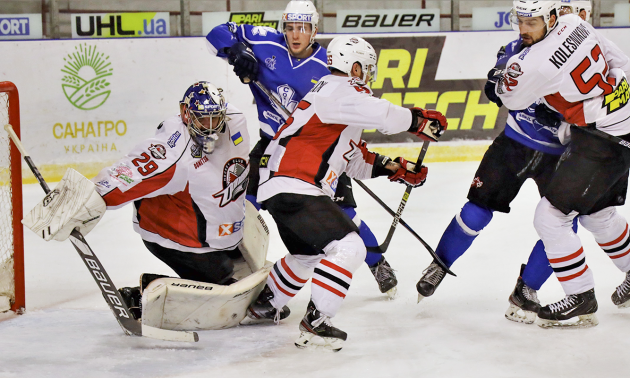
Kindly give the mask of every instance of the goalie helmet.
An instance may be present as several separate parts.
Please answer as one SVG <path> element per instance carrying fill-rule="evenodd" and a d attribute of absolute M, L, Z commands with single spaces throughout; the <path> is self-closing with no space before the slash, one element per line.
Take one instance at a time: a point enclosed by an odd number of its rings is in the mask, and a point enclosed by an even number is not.
<path fill-rule="evenodd" d="M 520 21 L 518 17 L 523 17 L 532 18 L 541 17 L 543 18 L 544 24 L 547 29 L 545 37 L 554 29 L 558 22 L 558 17 L 560 5 L 560 1 L 533 1 L 529 0 L 525 1 L 521 0 L 514 0 L 510 18 L 512 26 L 515 31 L 520 31 L 519 26 Z M 556 23 L 551 27 L 548 26 L 552 15 L 556 17 Z"/>
<path fill-rule="evenodd" d="M 377 77 L 377 57 L 376 52 L 372 46 L 362 38 L 355 36 L 338 36 L 331 41 L 327 48 L 327 52 L 328 68 L 337 70 L 346 74 L 351 77 L 351 71 L 354 63 L 360 63 L 363 73 L 362 80 L 366 83 L 375 81 Z"/>
<path fill-rule="evenodd" d="M 560 8 L 570 8 L 570 14 L 574 14 L 579 16 L 580 13 L 583 9 L 586 13 L 585 21 L 589 21 L 592 9 L 591 0 L 586 1 L 566 0 L 560 0 Z"/>
<path fill-rule="evenodd" d="M 285 24 L 290 23 L 307 23 L 311 25 L 311 31 L 310 44 L 314 44 L 314 39 L 317 31 L 317 27 L 319 20 L 319 16 L 315 6 L 311 0 L 292 0 L 287 5 L 280 21 L 280 29 L 285 35 L 286 40 Z"/>
<path fill-rule="evenodd" d="M 205 153 L 211 154 L 215 148 L 215 144 L 219 138 L 219 134 L 225 130 L 227 105 L 222 94 L 222 89 L 219 89 L 210 83 L 205 81 L 199 81 L 190 86 L 185 93 L 183 98 L 180 102 L 182 119 L 195 143 L 201 147 Z"/>

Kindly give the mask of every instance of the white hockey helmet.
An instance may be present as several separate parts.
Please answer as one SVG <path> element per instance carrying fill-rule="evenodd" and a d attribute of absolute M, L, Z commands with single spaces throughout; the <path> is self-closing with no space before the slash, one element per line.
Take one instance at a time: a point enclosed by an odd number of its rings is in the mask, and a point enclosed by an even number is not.
<path fill-rule="evenodd" d="M 575 14 L 579 16 L 580 13 L 583 9 L 586 13 L 585 21 L 590 21 L 590 16 L 592 9 L 592 5 L 590 0 L 585 1 L 567 0 L 560 0 L 560 8 L 569 8 L 571 14 Z"/>
<path fill-rule="evenodd" d="M 311 25 L 311 36 L 310 43 L 313 44 L 319 20 L 319 15 L 313 2 L 309 0 L 292 0 L 287 5 L 280 21 L 280 29 L 286 36 L 285 29 L 286 23 L 307 23 Z"/>
<path fill-rule="evenodd" d="M 549 34 L 558 23 L 558 18 L 560 5 L 560 1 L 543 1 L 521 0 L 514 0 L 510 18 L 512 26 L 515 31 L 520 31 L 519 26 L 520 21 L 518 17 L 524 17 L 531 18 L 542 17 L 547 30 L 545 36 Z M 548 26 L 552 15 L 556 16 L 556 23 L 551 27 Z"/>
<path fill-rule="evenodd" d="M 360 63 L 364 76 L 361 78 L 365 83 L 377 80 L 377 54 L 373 47 L 366 41 L 362 37 L 352 36 L 339 36 L 333 39 L 329 44 L 327 48 L 327 54 L 328 68 L 337 70 L 347 74 L 351 77 L 351 71 L 354 63 Z"/>

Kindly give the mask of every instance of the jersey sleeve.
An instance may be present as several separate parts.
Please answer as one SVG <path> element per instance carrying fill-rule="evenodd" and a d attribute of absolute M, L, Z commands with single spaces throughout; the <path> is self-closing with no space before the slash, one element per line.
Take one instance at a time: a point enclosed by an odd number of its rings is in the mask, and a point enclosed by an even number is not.
<path fill-rule="evenodd" d="M 251 46 L 252 45 L 269 41 L 280 42 L 283 40 L 283 36 L 276 30 L 272 28 L 264 26 L 254 26 L 246 24 L 238 25 L 232 22 L 228 22 L 217 26 L 211 30 L 206 37 L 207 47 L 212 54 L 222 58 L 227 58 L 226 49 L 238 42 L 244 42 Z"/>
<path fill-rule="evenodd" d="M 160 195 L 175 194 L 185 189 L 188 180 L 174 179 L 176 175 L 180 177 L 185 176 L 184 168 L 177 165 L 187 144 L 184 140 L 180 140 L 178 146 L 177 139 L 185 139 L 179 130 L 169 134 L 159 130 L 156 137 L 148 139 L 138 144 L 124 157 L 112 165 L 103 169 L 92 180 L 96 185 L 97 192 L 103 197 L 108 209 L 113 209 L 121 207 L 128 203 L 144 198 L 154 197 Z M 171 147 L 174 143 L 175 149 Z"/>
<path fill-rule="evenodd" d="M 365 141 L 360 141 L 359 145 L 357 145 L 351 140 L 351 144 L 353 148 L 351 152 L 346 154 L 345 157 L 349 160 L 346 169 L 346 174 L 350 177 L 358 179 L 369 179 L 373 177 L 372 175 L 376 159 L 379 155 L 368 150 Z"/>

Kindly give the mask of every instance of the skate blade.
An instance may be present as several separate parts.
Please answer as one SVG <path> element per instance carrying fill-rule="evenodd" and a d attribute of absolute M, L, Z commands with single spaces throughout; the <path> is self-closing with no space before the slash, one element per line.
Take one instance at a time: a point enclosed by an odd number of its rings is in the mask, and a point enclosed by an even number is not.
<path fill-rule="evenodd" d="M 621 309 L 628 308 L 630 307 L 630 300 L 627 301 L 619 305 L 617 305 L 617 308 Z"/>
<path fill-rule="evenodd" d="M 542 328 L 588 328 L 593 327 L 599 324 L 598 320 L 595 313 L 592 314 L 582 315 L 579 316 L 576 322 L 575 317 L 570 319 L 560 321 L 556 320 L 550 320 L 538 318 L 536 320 L 536 324 Z"/>
<path fill-rule="evenodd" d="M 301 349 L 322 350 L 337 352 L 342 349 L 344 340 L 336 338 L 321 337 L 309 332 L 302 332 L 298 338 L 295 342 L 295 346 Z"/>
<path fill-rule="evenodd" d="M 419 303 L 425 298 L 427 298 L 421 294 L 418 294 L 418 298 L 417 303 Z"/>
<path fill-rule="evenodd" d="M 396 298 L 397 294 L 397 286 L 394 287 L 386 292 L 386 293 L 391 301 L 392 300 Z"/>
<path fill-rule="evenodd" d="M 516 322 L 527 324 L 532 324 L 536 319 L 537 315 L 535 312 L 522 310 L 521 308 L 511 303 L 505 314 L 506 319 Z"/>

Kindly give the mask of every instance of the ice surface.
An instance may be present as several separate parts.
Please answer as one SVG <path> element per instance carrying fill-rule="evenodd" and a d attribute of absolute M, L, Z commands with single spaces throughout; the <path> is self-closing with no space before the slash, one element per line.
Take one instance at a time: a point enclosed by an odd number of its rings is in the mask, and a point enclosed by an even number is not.
<path fill-rule="evenodd" d="M 289 304 L 293 314 L 278 326 L 243 326 L 227 330 L 199 332 L 200 342 L 192 344 L 160 341 L 124 335 L 102 298 L 93 280 L 69 242 L 45 242 L 26 229 L 26 292 L 27 314 L 20 316 L 0 314 L 0 377 L 363 377 L 624 377 L 628 375 L 627 352 L 630 348 L 630 309 L 620 310 L 610 302 L 609 296 L 624 277 L 597 246 L 589 232 L 580 230 L 589 265 L 594 272 L 599 303 L 599 326 L 581 330 L 545 330 L 533 325 L 513 323 L 504 318 L 508 297 L 516 282 L 521 262 L 525 262 L 537 237 L 532 225 L 533 213 L 539 198 L 534 184 L 529 180 L 515 201 L 510 214 L 498 214 L 469 250 L 452 268 L 458 277 L 447 276 L 435 295 L 416 304 L 415 284 L 431 260 L 430 254 L 400 225 L 386 255 L 399 279 L 398 298 L 392 301 L 378 291 L 377 285 L 367 267 L 357 270 L 347 299 L 333 323 L 350 335 L 343 350 L 338 353 L 315 352 L 296 349 L 292 343 L 299 336 L 298 326 L 308 301 L 310 289 L 308 285 Z M 435 247 L 444 229 L 463 204 L 478 163 L 432 163 L 426 186 L 413 190 L 403 217 L 428 243 Z M 146 250 L 131 224 L 131 207 L 107 213 L 104 219 L 86 238 L 118 287 L 136 285 L 140 272 L 171 274 L 170 270 Z M 392 218 L 357 186 L 354 193 L 359 203 L 358 213 L 372 228 L 381 242 L 388 231 Z M 365 182 L 394 209 L 398 206 L 404 187 L 381 178 Z M 538 293 L 543 304 L 560 300 L 565 295 L 553 276 Z M 262 212 L 272 231 L 268 260 L 275 261 L 286 253 L 268 213 Z M 25 210 L 30 209 L 43 195 L 39 185 L 26 185 L 24 194 Z M 628 218 L 628 206 L 619 209 Z"/>

